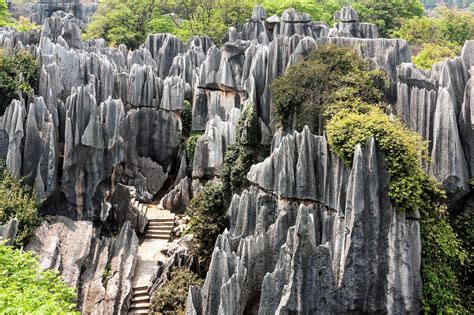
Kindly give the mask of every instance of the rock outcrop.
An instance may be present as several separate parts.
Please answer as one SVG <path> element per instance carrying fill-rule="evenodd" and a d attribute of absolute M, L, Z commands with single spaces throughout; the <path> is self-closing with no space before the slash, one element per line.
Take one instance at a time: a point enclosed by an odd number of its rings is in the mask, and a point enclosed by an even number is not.
<path fill-rule="evenodd" d="M 57 269 L 65 280 L 68 285 L 77 289 L 78 293 L 78 303 L 81 308 L 82 313 L 87 314 L 105 313 L 110 314 L 120 314 L 126 312 L 131 298 L 132 281 L 138 248 L 138 238 L 128 223 L 123 224 L 117 238 L 101 238 L 91 221 L 76 221 L 63 217 L 48 217 L 37 230 L 34 238 L 25 249 L 35 251 L 39 259 L 42 269 Z"/>
<path fill-rule="evenodd" d="M 352 165 L 348 167 L 330 152 L 324 137 L 314 136 L 306 129 L 301 133 L 284 136 L 266 161 L 253 166 L 247 177 L 253 185 L 239 196 L 235 195 L 229 208 L 230 228 L 217 239 L 208 274 L 200 295 L 193 288 L 189 293 L 192 299 L 188 300 L 188 312 L 200 314 L 228 313 L 232 314 L 317 313 L 327 314 L 356 312 L 365 313 L 383 312 L 388 314 L 415 313 L 420 309 L 419 299 L 421 294 L 419 225 L 416 214 L 398 213 L 387 196 L 387 175 L 382 155 L 378 151 L 373 140 L 363 147 L 357 146 Z"/>
<path fill-rule="evenodd" d="M 5 242 L 5 245 L 9 246 L 13 246 L 15 242 L 16 235 L 18 230 L 19 222 L 17 219 L 13 219 L 4 224 L 5 225 L 0 225 L 0 242 Z"/>
<path fill-rule="evenodd" d="M 347 166 L 331 153 L 324 137 L 311 135 L 308 130 L 287 135 L 277 131 L 278 122 L 273 109 L 271 83 L 307 52 L 328 43 L 351 47 L 374 67 L 387 73 L 392 82 L 386 93 L 405 123 L 428 140 L 432 163 L 424 167 L 447 188 L 453 208 L 470 190 L 468 183 L 474 172 L 473 105 L 474 41 L 467 42 L 460 57 L 437 64 L 428 72 L 416 69 L 410 62 L 411 53 L 405 40 L 380 38 L 374 25 L 360 22 L 357 13 L 349 6 L 336 13 L 334 28 L 312 20 L 309 15 L 289 8 L 280 16 L 269 16 L 257 5 L 246 24 L 229 29 L 225 44 L 218 47 L 207 37 L 193 37 L 186 43 L 169 34 L 151 34 L 138 50 L 129 50 L 126 46 L 108 47 L 103 39 L 81 42 L 81 32 L 86 14 L 77 14 L 75 1 L 55 2 L 64 12 L 53 13 L 41 0 L 37 16 L 43 24 L 42 32 L 21 33 L 8 28 L 0 28 L 0 46 L 6 53 L 25 48 L 38 59 L 40 69 L 36 95 L 14 99 L 0 118 L 0 155 L 11 172 L 33 186 L 37 199 L 45 201 L 41 211 L 54 216 L 39 227 L 36 240 L 29 246 L 40 254 L 43 267 L 58 268 L 70 284 L 79 288 L 79 303 L 84 313 L 125 313 L 127 309 L 138 241 L 135 234 L 144 232 L 148 221 L 133 204 L 164 196 L 163 207 L 181 213 L 204 181 L 220 176 L 226 148 L 236 142 L 236 130 L 241 112 L 248 102 L 255 104 L 267 145 L 273 134 L 272 155 L 251 169 L 247 176 L 251 186 L 233 199 L 228 211 L 230 229 L 218 239 L 205 285 L 189 289 L 188 314 L 325 313 L 417 313 L 420 309 L 420 247 L 418 215 L 397 213 L 387 195 L 387 176 L 382 157 L 373 141 L 357 149 L 351 166 Z M 182 132 L 190 129 L 205 132 L 197 143 L 194 156 L 192 178 L 185 178 L 186 159 Z M 155 283 L 163 283 L 173 266 L 189 265 L 189 259 L 178 253 L 155 279 Z M 192 126 L 184 125 L 184 100 L 192 102 Z"/>
<path fill-rule="evenodd" d="M 427 168 L 432 176 L 441 182 L 443 187 L 447 191 L 451 207 L 456 205 L 470 190 L 468 182 L 473 173 L 473 158 L 472 149 L 474 145 L 472 135 L 474 128 L 471 112 L 473 105 L 471 98 L 473 65 L 472 50 L 474 42 L 469 40 L 464 46 L 461 56 L 454 59 L 441 62 L 433 66 L 432 71 L 424 71 L 416 69 L 412 64 L 401 64 L 397 70 L 397 99 L 396 110 L 406 124 L 429 142 L 429 152 L 433 161 Z"/>

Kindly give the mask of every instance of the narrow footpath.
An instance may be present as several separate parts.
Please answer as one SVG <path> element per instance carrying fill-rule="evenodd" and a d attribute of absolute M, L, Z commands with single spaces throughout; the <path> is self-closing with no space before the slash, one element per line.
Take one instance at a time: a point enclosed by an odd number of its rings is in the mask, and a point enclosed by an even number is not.
<path fill-rule="evenodd" d="M 161 208 L 157 205 L 152 204 L 148 205 L 142 204 L 139 207 L 146 215 L 149 221 L 148 227 L 145 235 L 145 239 L 140 245 L 138 250 L 136 270 L 133 281 L 133 294 L 132 301 L 129 308 L 129 314 L 148 314 L 150 303 L 150 298 L 147 293 L 148 284 L 157 267 L 159 260 L 164 260 L 165 258 L 161 251 L 168 243 L 174 222 L 174 214 Z"/>

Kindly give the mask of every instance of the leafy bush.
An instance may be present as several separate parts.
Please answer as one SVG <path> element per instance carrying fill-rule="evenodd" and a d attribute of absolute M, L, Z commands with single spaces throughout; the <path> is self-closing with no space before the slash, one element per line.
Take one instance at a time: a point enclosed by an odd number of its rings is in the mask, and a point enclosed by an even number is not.
<path fill-rule="evenodd" d="M 227 148 L 225 155 L 223 168 L 221 176 L 226 199 L 229 203 L 233 193 L 239 193 L 244 188 L 248 186 L 248 181 L 246 177 L 252 165 L 262 161 L 268 155 L 269 147 L 261 145 L 261 135 L 260 122 L 254 105 L 250 104 L 244 109 L 239 121 L 237 131 L 237 142 Z"/>
<path fill-rule="evenodd" d="M 436 185 L 424 172 L 419 163 L 421 159 L 427 159 L 426 144 L 419 135 L 405 127 L 401 121 L 397 120 L 393 121 L 379 107 L 373 107 L 370 111 L 364 114 L 342 110 L 330 120 L 326 127 L 328 141 L 333 151 L 337 154 L 347 163 L 351 162 L 356 145 L 365 143 L 373 137 L 381 151 L 385 153 L 385 159 L 390 177 L 389 186 L 389 196 L 400 211 L 412 212 L 421 208 L 428 209 L 432 207 L 433 198 L 427 198 L 427 196 L 442 196 Z"/>
<path fill-rule="evenodd" d="M 56 271 L 50 270 L 44 271 L 40 271 L 39 263 L 31 253 L 0 244 L 0 313 L 5 314 L 56 314 L 75 313 L 75 297 L 74 289 L 68 287 Z"/>
<path fill-rule="evenodd" d="M 425 69 L 430 70 L 434 64 L 450 58 L 453 58 L 457 56 L 460 49 L 460 47 L 452 46 L 451 44 L 447 44 L 444 46 L 432 44 L 424 44 L 421 50 L 412 60 L 413 64 L 414 64 L 421 68 Z"/>
<path fill-rule="evenodd" d="M 285 129 L 291 129 L 302 130 L 306 124 L 313 133 L 322 134 L 325 123 L 325 113 L 329 115 L 335 110 L 331 107 L 342 103 L 346 104 L 357 101 L 372 103 L 380 103 L 383 99 L 383 95 L 381 82 L 385 82 L 383 72 L 376 70 L 370 70 L 369 64 L 348 48 L 329 44 L 312 51 L 294 65 L 287 70 L 286 74 L 276 79 L 272 84 L 272 92 L 274 100 L 274 108 L 277 116 Z"/>
<path fill-rule="evenodd" d="M 468 310 L 462 305 L 472 303 L 472 300 L 463 300 L 461 282 L 459 278 L 463 266 L 467 257 L 461 245 L 460 239 L 451 226 L 448 221 L 446 212 L 444 208 L 434 209 L 422 209 L 421 215 L 420 230 L 422 249 L 422 259 L 421 272 L 423 283 L 423 296 L 422 303 L 424 313 L 429 314 L 440 313 L 453 314 L 469 314 Z M 472 291 L 468 293 L 467 299 L 470 293 L 472 299 Z"/>
<path fill-rule="evenodd" d="M 160 313 L 165 314 L 184 314 L 188 292 L 190 286 L 202 286 L 203 282 L 198 276 L 188 269 L 184 268 L 180 268 L 173 271 L 170 277 L 170 281 L 168 282 L 161 288 L 154 293 L 151 303 L 150 312 L 152 314 Z"/>
<path fill-rule="evenodd" d="M 17 98 L 20 92 L 21 93 L 28 96 L 33 94 L 33 90 L 31 85 L 37 77 L 39 68 L 37 59 L 26 50 L 21 50 L 11 55 L 6 55 L 0 56 L 0 95 L 3 95 L 0 99 L 0 115 L 2 115 L 7 107 L 11 102 L 13 98 Z"/>
<path fill-rule="evenodd" d="M 34 196 L 30 188 L 24 186 L 9 172 L 0 160 L 0 224 L 4 224 L 16 217 L 19 221 L 19 227 L 16 242 L 18 246 L 25 246 L 29 240 L 33 235 L 34 229 L 41 221 L 41 220 L 38 214 Z"/>
<path fill-rule="evenodd" d="M 189 225 L 193 236 L 193 241 L 191 251 L 192 255 L 199 257 L 200 262 L 203 270 L 207 270 L 211 260 L 212 254 L 217 237 L 224 231 L 228 224 L 226 213 L 226 206 L 223 185 L 219 183 L 211 183 L 206 184 L 203 190 L 194 196 L 187 210 L 187 214 L 191 217 Z"/>
<path fill-rule="evenodd" d="M 186 139 L 191 135 L 192 125 L 192 105 L 189 101 L 185 100 L 183 105 L 183 109 L 181 113 L 182 127 L 182 136 Z"/>
<path fill-rule="evenodd" d="M 193 161 L 194 157 L 194 153 L 196 148 L 197 142 L 201 137 L 202 136 L 202 132 L 195 132 L 190 134 L 190 135 L 186 140 L 185 148 L 186 152 L 187 162 L 187 176 L 191 178 L 192 176 Z"/>

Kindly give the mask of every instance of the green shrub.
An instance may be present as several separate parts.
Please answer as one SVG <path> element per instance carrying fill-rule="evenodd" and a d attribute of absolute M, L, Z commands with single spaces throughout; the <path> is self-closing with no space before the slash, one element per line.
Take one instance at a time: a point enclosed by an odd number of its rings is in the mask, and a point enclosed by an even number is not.
<path fill-rule="evenodd" d="M 434 64 L 447 59 L 456 57 L 460 51 L 460 47 L 457 47 L 450 44 L 441 45 L 431 44 L 423 44 L 421 51 L 412 59 L 412 63 L 423 69 L 430 70 Z"/>
<path fill-rule="evenodd" d="M 185 100 L 183 105 L 183 109 L 181 113 L 182 127 L 182 136 L 186 139 L 191 135 L 192 125 L 192 105 L 189 101 Z"/>
<path fill-rule="evenodd" d="M 31 253 L 0 244 L 0 314 L 58 314 L 75 313 L 75 296 L 74 289 L 67 286 L 58 273 L 52 270 L 40 271 L 39 263 Z"/>
<path fill-rule="evenodd" d="M 240 193 L 242 189 L 246 188 L 249 184 L 246 176 L 252 165 L 262 161 L 269 154 L 269 150 L 268 146 L 261 145 L 261 133 L 260 122 L 254 104 L 249 104 L 243 111 L 238 123 L 237 134 L 237 142 L 227 148 L 225 155 L 221 178 L 223 182 L 223 186 L 226 200 L 229 204 L 233 193 Z"/>
<path fill-rule="evenodd" d="M 467 258 L 466 253 L 461 246 L 460 239 L 451 226 L 448 221 L 445 209 L 441 208 L 437 209 L 422 209 L 421 214 L 420 230 L 422 250 L 422 259 L 421 272 L 423 284 L 423 297 L 422 302 L 424 314 L 470 314 L 463 305 L 469 305 L 472 301 L 462 299 L 462 290 L 460 278 L 461 272 Z M 472 291 L 467 293 L 466 298 L 472 297 Z"/>
<path fill-rule="evenodd" d="M 427 199 L 426 196 L 442 195 L 437 186 L 424 172 L 419 163 L 421 159 L 427 159 L 426 144 L 419 135 L 406 128 L 400 120 L 393 121 L 379 107 L 373 107 L 370 111 L 364 114 L 342 110 L 333 116 L 327 125 L 326 132 L 331 149 L 347 163 L 351 163 L 356 144 L 363 144 L 373 137 L 381 151 L 385 153 L 385 158 L 390 178 L 389 185 L 389 196 L 400 211 L 412 212 L 421 208 L 428 209 L 432 207 L 433 199 Z"/>
<path fill-rule="evenodd" d="M 198 276 L 188 269 L 184 268 L 180 268 L 173 271 L 170 277 L 170 281 L 168 282 L 161 288 L 155 292 L 152 298 L 150 310 L 150 314 L 184 314 L 188 292 L 190 286 L 203 286 L 203 280 L 198 277 Z"/>
<path fill-rule="evenodd" d="M 16 242 L 18 246 L 25 246 L 34 233 L 35 228 L 41 221 L 37 211 L 37 207 L 34 196 L 30 188 L 24 186 L 9 172 L 0 160 L 0 224 L 4 224 L 16 217 L 19 221 L 19 227 Z"/>
<path fill-rule="evenodd" d="M 210 182 L 206 185 L 201 192 L 194 196 L 186 212 L 190 217 L 190 230 L 193 235 L 193 241 L 191 251 L 193 255 L 199 258 L 203 270 L 207 270 L 211 260 L 212 254 L 217 237 L 224 231 L 228 224 L 228 220 L 226 216 L 227 206 L 225 202 L 225 198 L 222 184 Z"/>
<path fill-rule="evenodd" d="M 190 134 L 190 135 L 186 140 L 185 148 L 186 152 L 187 164 L 187 176 L 191 178 L 192 178 L 192 172 L 194 155 L 197 143 L 197 142 L 201 137 L 204 134 L 201 132 L 195 132 Z"/>
<path fill-rule="evenodd" d="M 39 68 L 37 59 L 26 50 L 21 50 L 11 55 L 6 55 L 0 56 L 0 95 L 3 95 L 0 99 L 0 115 L 3 114 L 7 106 L 11 103 L 12 99 L 19 97 L 19 92 L 27 96 L 32 95 L 33 91 L 31 85 L 37 78 Z"/>
<path fill-rule="evenodd" d="M 328 44 L 311 51 L 298 62 L 289 68 L 285 74 L 272 82 L 272 92 L 274 100 L 274 108 L 277 116 L 285 129 L 302 130 L 306 124 L 314 134 L 322 134 L 327 114 L 332 112 L 331 106 L 340 103 L 350 103 L 358 100 L 372 104 L 381 102 L 384 96 L 383 92 L 384 76 L 381 71 L 371 70 L 369 64 L 349 48 Z"/>

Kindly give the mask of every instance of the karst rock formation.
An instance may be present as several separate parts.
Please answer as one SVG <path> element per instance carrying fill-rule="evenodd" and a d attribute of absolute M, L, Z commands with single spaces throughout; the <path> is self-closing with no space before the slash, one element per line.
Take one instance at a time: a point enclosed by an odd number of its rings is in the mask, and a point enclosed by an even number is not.
<path fill-rule="evenodd" d="M 130 203 L 132 198 L 147 200 L 160 195 L 165 206 L 181 213 L 192 196 L 195 183 L 220 176 L 226 147 L 236 142 L 237 123 L 245 104 L 254 104 L 261 123 L 262 133 L 272 137 L 270 157 L 252 167 L 247 176 L 251 186 L 239 195 L 234 195 L 228 211 L 230 226 L 217 240 L 203 288 L 190 287 L 186 314 L 328 314 L 373 313 L 398 314 L 419 312 L 422 286 L 420 275 L 421 250 L 418 213 L 397 213 L 388 196 L 388 177 L 383 157 L 373 140 L 356 148 L 352 163 L 347 165 L 331 152 L 324 135 L 313 135 L 306 127 L 302 132 L 284 133 L 277 129 L 270 84 L 306 52 L 327 43 L 352 47 L 375 67 L 386 72 L 392 83 L 387 92 L 393 101 L 393 110 L 411 128 L 430 141 L 431 163 L 424 168 L 446 188 L 450 207 L 470 197 L 469 179 L 474 176 L 474 41 L 466 43 L 459 57 L 436 64 L 431 71 L 421 71 L 411 64 L 411 52 L 405 40 L 380 38 L 375 25 L 360 22 L 357 13 L 349 6 L 334 15 L 338 21 L 332 28 L 290 8 L 280 16 L 269 16 L 258 5 L 246 24 L 229 29 L 224 45 L 216 45 L 207 37 L 194 37 L 185 43 L 171 34 L 151 34 L 137 51 L 124 46 L 108 47 L 103 40 L 81 41 L 82 21 L 69 12 L 55 12 L 49 17 L 40 12 L 41 32 L 22 33 L 8 28 L 0 30 L 0 47 L 7 51 L 26 49 L 39 59 L 40 69 L 36 95 L 13 100 L 0 120 L 0 157 L 14 175 L 23 177 L 44 204 L 42 211 L 47 215 L 28 247 L 38 253 L 43 267 L 57 268 L 69 284 L 77 288 L 80 310 L 86 314 L 118 314 L 128 311 L 138 243 L 137 234 L 143 233 L 148 219 Z M 183 126 L 182 115 L 185 100 L 192 104 L 192 130 L 202 132 L 192 161 L 187 161 L 182 139 Z M 109 265 L 115 277 L 103 282 L 100 272 Z M 10 235 L 16 224 L 0 228 L 0 234 Z M 187 162 L 193 164 L 192 178 L 186 177 Z"/>

